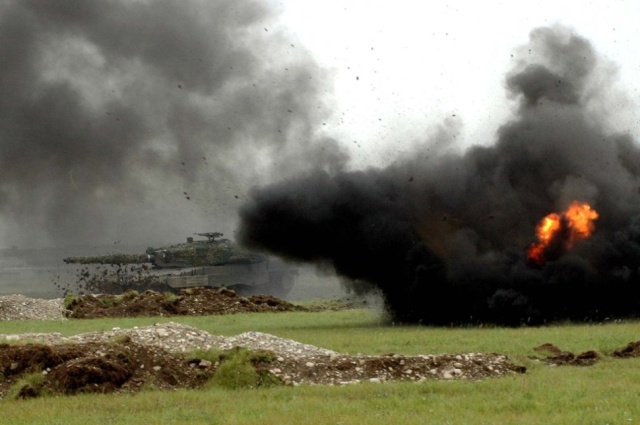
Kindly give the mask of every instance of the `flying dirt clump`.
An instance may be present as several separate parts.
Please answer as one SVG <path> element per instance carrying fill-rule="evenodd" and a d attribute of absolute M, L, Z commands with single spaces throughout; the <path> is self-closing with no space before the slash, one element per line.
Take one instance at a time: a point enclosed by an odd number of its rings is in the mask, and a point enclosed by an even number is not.
<path fill-rule="evenodd" d="M 517 52 L 514 67 L 505 77 L 509 96 L 519 103 L 514 118 L 500 126 L 493 145 L 475 145 L 461 153 L 428 153 L 429 140 L 409 158 L 398 160 L 388 167 L 346 172 L 315 171 L 256 189 L 240 211 L 239 240 L 248 247 L 262 249 L 290 259 L 331 267 L 344 278 L 369 282 L 383 293 L 388 308 L 396 321 L 437 324 L 490 322 L 514 325 L 570 319 L 591 321 L 640 315 L 640 146 L 628 133 L 615 131 L 602 110 L 615 85 L 609 64 L 598 57 L 589 41 L 562 26 L 532 30 L 529 44 Z M 572 225 L 572 210 L 548 217 L 550 213 L 576 206 L 586 220 L 586 233 Z M 552 225 L 547 239 L 535 238 L 540 221 Z"/>

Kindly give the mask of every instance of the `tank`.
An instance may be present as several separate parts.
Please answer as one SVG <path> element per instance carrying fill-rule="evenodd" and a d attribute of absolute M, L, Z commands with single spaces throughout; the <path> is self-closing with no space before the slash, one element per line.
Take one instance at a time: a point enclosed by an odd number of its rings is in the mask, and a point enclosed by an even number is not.
<path fill-rule="evenodd" d="M 104 279 L 93 279 L 91 289 L 104 292 L 120 292 L 129 289 L 165 289 L 175 291 L 192 287 L 226 287 L 242 294 L 264 293 L 282 297 L 286 296 L 293 286 L 298 270 L 279 259 L 240 248 L 230 240 L 222 238 L 223 234 L 215 232 L 193 234 L 206 238 L 198 240 L 188 236 L 187 242 L 159 248 L 148 247 L 145 254 L 111 254 L 99 256 L 69 257 L 62 259 L 67 264 L 110 265 L 117 267 L 117 285 Z M 136 269 L 126 269 L 125 265 L 141 265 Z M 89 273 L 85 270 L 81 272 L 86 279 Z M 140 269 L 145 271 L 145 278 L 141 278 Z M 107 276 L 104 271 L 94 276 Z"/>

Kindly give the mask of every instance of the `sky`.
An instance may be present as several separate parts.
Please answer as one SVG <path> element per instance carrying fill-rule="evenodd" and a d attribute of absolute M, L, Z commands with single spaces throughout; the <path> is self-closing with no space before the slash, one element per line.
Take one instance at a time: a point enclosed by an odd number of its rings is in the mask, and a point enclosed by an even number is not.
<path fill-rule="evenodd" d="M 532 29 L 543 26 L 564 25 L 590 40 L 600 54 L 611 61 L 619 75 L 620 89 L 627 93 L 630 105 L 610 105 L 619 114 L 616 125 L 638 134 L 637 110 L 640 99 L 640 57 L 634 54 L 640 39 L 640 28 L 637 24 L 640 4 L 632 1 L 481 1 L 455 1 L 421 2 L 400 0 L 396 1 L 361 1 L 285 2 L 283 19 L 291 34 L 310 50 L 319 63 L 333 71 L 334 83 L 333 94 L 341 110 L 328 128 L 348 140 L 357 140 L 354 159 L 365 164 L 378 164 L 393 154 L 410 148 L 406 142 L 432 133 L 441 125 L 455 127 L 458 146 L 494 143 L 496 130 L 511 114 L 516 102 L 506 97 L 505 74 L 513 64 L 513 54 L 518 47 L 526 44 Z"/>
<path fill-rule="evenodd" d="M 640 57 L 637 53 L 639 4 L 632 1 L 586 2 L 530 2 L 292 1 L 114 1 L 95 3 L 72 1 L 61 3 L 4 0 L 0 2 L 0 178 L 0 247 L 67 246 L 77 244 L 154 244 L 180 240 L 194 232 L 221 231 L 232 238 L 237 222 L 237 210 L 253 189 L 316 169 L 331 171 L 383 167 L 414 153 L 416 146 L 431 142 L 436 150 L 461 150 L 475 144 L 492 145 L 496 130 L 512 116 L 519 104 L 508 96 L 504 80 L 534 27 L 562 24 L 587 38 L 617 76 L 610 100 L 602 109 L 612 127 L 638 137 L 637 113 L 640 101 Z"/>

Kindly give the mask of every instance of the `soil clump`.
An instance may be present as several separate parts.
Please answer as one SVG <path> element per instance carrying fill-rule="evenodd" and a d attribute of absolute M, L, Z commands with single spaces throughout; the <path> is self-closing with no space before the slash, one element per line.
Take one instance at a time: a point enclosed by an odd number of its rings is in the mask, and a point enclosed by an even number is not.
<path fill-rule="evenodd" d="M 532 357 L 536 360 L 542 360 L 550 365 L 557 366 L 569 365 L 576 366 L 592 366 L 605 356 L 593 350 L 589 350 L 578 354 L 562 350 L 553 344 L 546 343 L 534 348 L 534 351 L 545 352 L 549 355 L 542 359 Z M 609 357 L 620 358 L 627 358 L 640 357 L 640 341 L 630 342 L 627 346 L 614 350 Z"/>
<path fill-rule="evenodd" d="M 612 354 L 613 357 L 622 358 L 629 358 L 640 357 L 640 341 L 634 341 L 636 342 L 631 342 L 625 347 L 614 350 Z"/>

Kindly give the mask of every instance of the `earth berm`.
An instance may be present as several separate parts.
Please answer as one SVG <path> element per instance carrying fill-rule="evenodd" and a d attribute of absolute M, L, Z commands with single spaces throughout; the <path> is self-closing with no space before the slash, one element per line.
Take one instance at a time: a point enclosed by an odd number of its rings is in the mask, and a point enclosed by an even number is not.
<path fill-rule="evenodd" d="M 408 356 L 391 353 L 381 356 L 354 355 L 344 354 L 264 333 L 248 332 L 232 337 L 219 336 L 182 324 L 170 322 L 151 326 L 88 333 L 67 337 L 59 333 L 7 335 L 0 335 L 0 368 L 4 379 L 0 379 L 0 398 L 9 394 L 21 398 L 34 397 L 45 393 L 72 394 L 87 392 L 133 392 L 150 387 L 161 389 L 194 388 L 202 386 L 217 373 L 222 365 L 241 348 L 253 353 L 250 364 L 261 378 L 255 382 L 254 387 L 264 383 L 297 386 L 303 384 L 347 385 L 364 382 L 377 383 L 398 380 L 418 382 L 433 379 L 454 380 L 459 379 L 476 380 L 523 373 L 525 368 L 514 364 L 504 355 L 492 353 L 469 353 Z M 20 296 L 0 296 L 0 320 L 34 319 L 55 320 L 74 320 L 91 317 L 171 316 L 276 311 L 306 310 L 304 308 L 270 296 L 239 297 L 232 290 L 189 289 L 176 295 L 147 291 L 141 294 L 127 293 L 119 296 L 105 295 L 86 295 L 66 299 L 67 311 L 63 307 L 63 300 L 35 300 Z M 204 354 L 211 350 L 220 354 L 212 361 Z M 47 314 L 29 311 L 41 306 Z"/>

